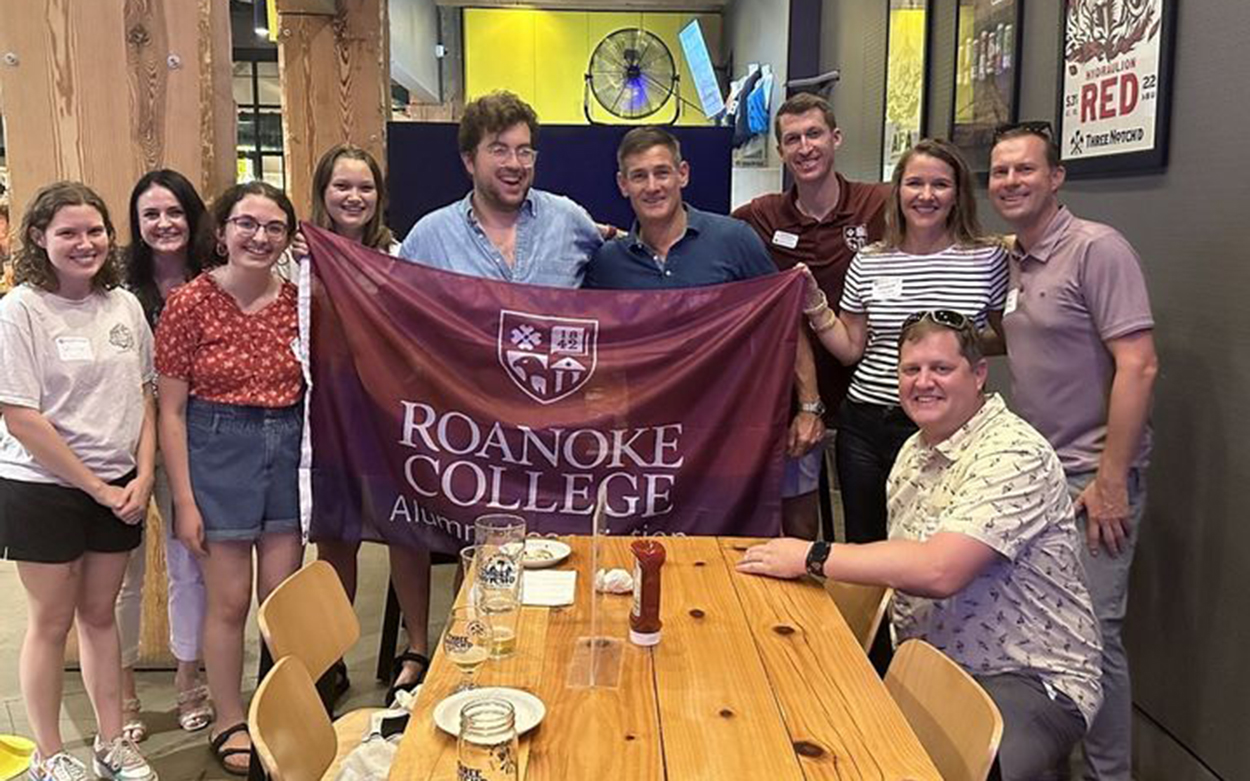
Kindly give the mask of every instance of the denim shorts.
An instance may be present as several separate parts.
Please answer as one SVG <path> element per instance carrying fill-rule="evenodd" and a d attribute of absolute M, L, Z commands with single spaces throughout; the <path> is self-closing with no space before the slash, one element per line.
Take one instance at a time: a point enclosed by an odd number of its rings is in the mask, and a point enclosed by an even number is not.
<path fill-rule="evenodd" d="M 205 539 L 212 541 L 251 541 L 266 533 L 297 533 L 300 527 L 299 514 L 298 472 L 303 414 L 302 403 L 278 409 L 207 402 L 194 398 L 189 399 L 186 412 L 188 458 L 193 493 L 204 523 Z"/>

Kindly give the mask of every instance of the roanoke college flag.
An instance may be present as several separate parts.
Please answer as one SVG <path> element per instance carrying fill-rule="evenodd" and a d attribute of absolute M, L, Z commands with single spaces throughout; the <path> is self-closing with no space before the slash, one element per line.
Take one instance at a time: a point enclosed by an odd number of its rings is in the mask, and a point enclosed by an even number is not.
<path fill-rule="evenodd" d="M 775 536 L 780 530 L 780 484 L 803 281 L 792 272 L 731 284 L 669 291 L 582 291 L 506 283 L 440 271 L 399 260 L 306 225 L 311 260 L 311 386 L 307 409 L 312 452 L 303 487 L 311 540 L 378 540 L 451 552 L 472 540 L 474 518 L 492 511 L 526 516 L 531 533 L 589 533 L 600 486 L 606 492 L 606 526 L 611 533 Z"/>

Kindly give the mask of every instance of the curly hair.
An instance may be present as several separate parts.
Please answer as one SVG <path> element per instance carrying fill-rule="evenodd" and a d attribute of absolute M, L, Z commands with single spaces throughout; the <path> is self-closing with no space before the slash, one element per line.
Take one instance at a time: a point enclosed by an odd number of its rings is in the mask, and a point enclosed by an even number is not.
<path fill-rule="evenodd" d="M 320 159 L 313 174 L 311 208 L 311 221 L 314 225 L 333 231 L 335 227 L 327 211 L 325 203 L 325 192 L 332 180 L 334 167 L 339 159 L 360 160 L 370 168 L 378 196 L 375 214 L 363 228 L 362 242 L 365 246 L 383 251 L 387 250 L 393 240 L 392 234 L 383 221 L 388 202 L 386 186 L 379 163 L 368 151 L 350 144 L 339 144 L 328 150 Z"/>
<path fill-rule="evenodd" d="M 461 154 L 472 155 L 484 136 L 489 133 L 498 134 L 520 123 L 527 124 L 531 134 L 531 144 L 537 145 L 539 129 L 537 116 L 533 108 L 514 93 L 507 91 L 495 91 L 470 102 L 465 107 L 458 131 L 458 146 Z"/>
<path fill-rule="evenodd" d="M 92 291 L 101 292 L 115 288 L 120 284 L 120 251 L 116 242 L 116 233 L 105 202 L 96 192 L 84 184 L 73 181 L 62 181 L 42 187 L 35 195 L 24 214 L 20 234 L 20 246 L 14 257 L 14 284 L 28 283 L 48 292 L 57 292 L 60 286 L 59 279 L 45 248 L 39 245 L 35 239 L 35 233 L 44 234 L 58 211 L 63 207 L 76 206 L 88 206 L 94 208 L 102 218 L 110 244 L 105 261 L 91 281 Z"/>

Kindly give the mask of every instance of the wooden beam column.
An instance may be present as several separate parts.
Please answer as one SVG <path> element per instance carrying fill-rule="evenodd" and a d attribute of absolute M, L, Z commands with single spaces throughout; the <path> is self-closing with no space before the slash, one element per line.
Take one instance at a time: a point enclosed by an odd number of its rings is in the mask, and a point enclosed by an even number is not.
<path fill-rule="evenodd" d="M 124 241 L 128 240 L 124 226 L 130 188 L 145 171 L 166 166 L 186 174 L 208 200 L 235 180 L 235 111 L 231 90 L 231 47 L 228 5 L 218 0 L 24 0 L 0 3 L 0 104 L 4 105 L 10 175 L 16 212 L 40 186 L 61 179 L 78 179 L 98 190 L 107 202 Z"/>
<path fill-rule="evenodd" d="M 390 110 L 389 43 L 386 0 L 279 0 L 279 58 L 283 107 L 287 189 L 302 219 L 310 214 L 312 173 L 319 158 L 328 148 L 340 143 L 352 143 L 367 150 L 386 166 L 385 137 Z"/>

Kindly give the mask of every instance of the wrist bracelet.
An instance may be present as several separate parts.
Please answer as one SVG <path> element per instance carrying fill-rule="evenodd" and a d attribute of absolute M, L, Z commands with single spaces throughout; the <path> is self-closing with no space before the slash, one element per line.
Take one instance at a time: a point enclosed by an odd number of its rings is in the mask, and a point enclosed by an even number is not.
<path fill-rule="evenodd" d="M 803 314 L 810 318 L 818 314 L 828 308 L 828 301 L 827 297 L 823 291 L 819 291 L 819 301 L 816 305 L 803 309 Z"/>
<path fill-rule="evenodd" d="M 822 323 L 808 321 L 814 333 L 818 334 L 831 329 L 837 324 L 837 316 L 833 312 L 831 308 L 826 308 L 827 316 Z"/>

